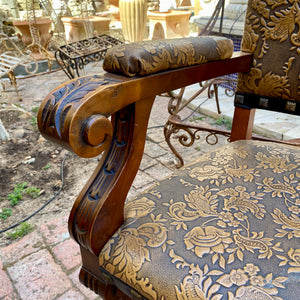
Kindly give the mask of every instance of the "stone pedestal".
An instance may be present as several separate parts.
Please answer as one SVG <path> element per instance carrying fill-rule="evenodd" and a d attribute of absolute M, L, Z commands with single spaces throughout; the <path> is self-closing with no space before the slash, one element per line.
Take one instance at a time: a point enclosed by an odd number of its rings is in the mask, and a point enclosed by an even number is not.
<path fill-rule="evenodd" d="M 148 12 L 149 26 L 149 39 L 158 39 L 173 38 L 184 37 L 189 35 L 189 18 L 192 13 L 188 11 L 173 10 L 164 13 L 158 12 Z"/>
<path fill-rule="evenodd" d="M 84 22 L 88 23 L 85 25 L 91 25 L 93 30 L 93 35 L 98 35 L 109 30 L 110 18 L 106 17 L 94 16 L 86 18 L 78 17 L 64 17 L 61 19 L 64 25 L 65 30 L 66 38 L 68 42 L 75 42 L 84 39 L 88 38 L 88 37 L 85 30 Z"/>

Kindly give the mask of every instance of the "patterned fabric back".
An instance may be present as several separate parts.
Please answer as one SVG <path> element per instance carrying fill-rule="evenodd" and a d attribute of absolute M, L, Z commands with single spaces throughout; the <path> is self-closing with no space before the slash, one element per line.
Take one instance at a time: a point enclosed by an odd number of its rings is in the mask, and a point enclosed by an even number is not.
<path fill-rule="evenodd" d="M 300 66 L 300 0 L 250 0 L 248 4 L 248 8 L 242 45 L 242 50 L 248 52 L 252 52 L 254 55 L 253 65 L 250 72 L 246 74 L 239 74 L 236 100 L 235 102 L 236 106 L 247 106 L 286 112 L 294 114 L 300 114 L 300 78 L 299 74 Z M 250 96 L 246 94 L 255 94 L 259 96 Z M 281 98 L 282 100 L 274 99 L 272 98 Z"/>

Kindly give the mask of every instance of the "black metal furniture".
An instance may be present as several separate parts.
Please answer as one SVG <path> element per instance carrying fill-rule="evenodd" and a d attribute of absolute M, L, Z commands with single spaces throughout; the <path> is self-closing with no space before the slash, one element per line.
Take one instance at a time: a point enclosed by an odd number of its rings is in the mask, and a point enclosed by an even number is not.
<path fill-rule="evenodd" d="M 81 76 L 80 70 L 83 70 L 86 65 L 91 62 L 95 62 L 99 61 L 103 59 L 108 49 L 116 45 L 124 43 L 122 41 L 115 38 L 106 34 L 102 34 L 98 36 L 86 39 L 75 42 L 61 46 L 55 53 L 55 57 L 58 63 L 70 79 Z"/>

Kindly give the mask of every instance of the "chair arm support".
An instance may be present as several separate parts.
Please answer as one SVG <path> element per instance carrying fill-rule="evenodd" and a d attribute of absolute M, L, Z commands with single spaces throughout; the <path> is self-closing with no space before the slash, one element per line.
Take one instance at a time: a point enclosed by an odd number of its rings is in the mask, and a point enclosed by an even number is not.
<path fill-rule="evenodd" d="M 79 244 L 97 256 L 101 249 L 123 221 L 123 211 L 125 199 L 137 172 L 143 152 L 149 116 L 155 96 L 161 93 L 230 73 L 245 72 L 250 69 L 252 58 L 251 54 L 239 52 L 234 54 L 232 58 L 200 65 L 167 71 L 143 77 L 136 77 L 130 78 L 111 74 L 88 76 L 74 79 L 60 86 L 48 95 L 41 105 L 38 115 L 38 121 L 39 129 L 45 137 L 58 143 L 82 157 L 94 157 L 105 151 L 98 166 L 76 200 L 70 215 L 69 226 L 70 233 Z"/>

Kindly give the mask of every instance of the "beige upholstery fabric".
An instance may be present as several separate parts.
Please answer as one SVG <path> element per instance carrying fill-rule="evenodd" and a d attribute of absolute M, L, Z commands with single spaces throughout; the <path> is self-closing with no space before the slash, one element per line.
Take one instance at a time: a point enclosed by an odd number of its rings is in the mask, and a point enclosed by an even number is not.
<path fill-rule="evenodd" d="M 165 70 L 189 66 L 222 59 L 231 58 L 233 51 L 233 42 L 229 39 L 221 37 L 191 37 L 189 38 L 171 39 L 151 41 L 145 41 L 119 45 L 112 48 L 107 51 L 103 65 L 104 70 L 109 72 L 122 74 L 128 76 L 133 76 L 137 75 L 142 76 Z"/>
<path fill-rule="evenodd" d="M 299 299 L 300 289 L 300 148 L 252 141 L 239 141 L 201 156 L 196 163 L 185 168 L 179 176 L 172 176 L 138 197 L 127 203 L 125 213 L 126 220 L 122 227 L 108 242 L 100 254 L 100 266 L 135 290 L 148 299 L 277 299 Z"/>

